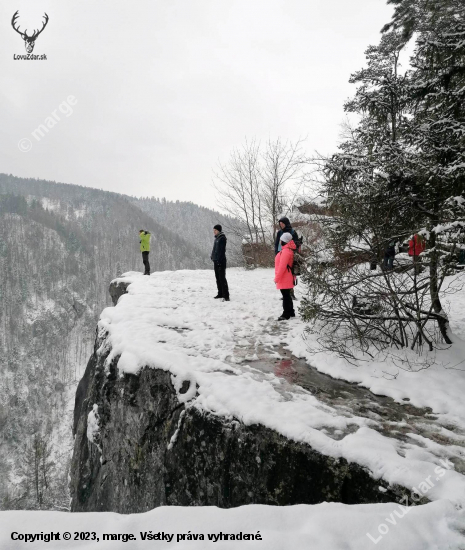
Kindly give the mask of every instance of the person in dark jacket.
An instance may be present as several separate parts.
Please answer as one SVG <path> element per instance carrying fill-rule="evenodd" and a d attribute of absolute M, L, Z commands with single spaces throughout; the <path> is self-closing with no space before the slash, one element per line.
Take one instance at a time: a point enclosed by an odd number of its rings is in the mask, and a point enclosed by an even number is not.
<path fill-rule="evenodd" d="M 396 252 L 396 248 L 397 240 L 395 237 L 388 242 L 387 241 L 384 253 L 383 270 L 393 270 L 393 263 L 395 258 Z"/>
<path fill-rule="evenodd" d="M 142 254 L 142 257 L 145 270 L 144 271 L 144 275 L 150 275 L 149 253 L 150 251 L 150 236 L 151 236 L 149 232 L 144 230 L 139 230 L 140 246 L 140 250 Z"/>
<path fill-rule="evenodd" d="M 228 284 L 226 278 L 226 247 L 227 239 L 225 235 L 222 231 L 222 226 L 218 224 L 214 226 L 213 231 L 215 236 L 211 259 L 214 263 L 214 268 L 218 292 L 217 296 L 213 297 L 216 299 L 223 299 L 223 301 L 230 301 Z"/>
<path fill-rule="evenodd" d="M 290 233 L 295 244 L 297 245 L 297 239 L 298 237 L 296 231 L 292 227 L 288 218 L 283 216 L 279 221 L 280 230 L 278 230 L 275 242 L 275 257 L 281 250 L 281 245 L 280 241 L 281 237 L 284 233 Z"/>

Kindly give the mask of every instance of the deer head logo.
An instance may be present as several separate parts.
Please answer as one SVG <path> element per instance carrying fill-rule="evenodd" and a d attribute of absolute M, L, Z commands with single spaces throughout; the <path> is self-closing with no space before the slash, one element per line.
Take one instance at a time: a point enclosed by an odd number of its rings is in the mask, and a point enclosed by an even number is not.
<path fill-rule="evenodd" d="M 27 33 L 27 29 L 23 32 L 19 31 L 20 27 L 16 25 L 18 17 L 19 9 L 13 16 L 11 23 L 15 31 L 19 33 L 25 42 L 25 46 L 27 53 L 32 53 L 33 49 L 34 49 L 35 41 L 39 35 L 44 29 L 48 22 L 49 18 L 46 12 L 43 16 L 45 20 L 43 23 L 42 29 L 38 30 L 34 30 L 33 34 L 29 37 Z"/>

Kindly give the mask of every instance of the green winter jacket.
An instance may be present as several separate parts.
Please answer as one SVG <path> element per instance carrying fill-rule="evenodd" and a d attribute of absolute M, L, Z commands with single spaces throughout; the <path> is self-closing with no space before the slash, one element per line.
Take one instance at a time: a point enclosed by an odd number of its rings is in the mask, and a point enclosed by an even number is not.
<path fill-rule="evenodd" d="M 151 237 L 150 233 L 146 231 L 140 234 L 139 233 L 140 241 L 140 251 L 143 252 L 149 252 L 150 250 L 150 237 Z"/>

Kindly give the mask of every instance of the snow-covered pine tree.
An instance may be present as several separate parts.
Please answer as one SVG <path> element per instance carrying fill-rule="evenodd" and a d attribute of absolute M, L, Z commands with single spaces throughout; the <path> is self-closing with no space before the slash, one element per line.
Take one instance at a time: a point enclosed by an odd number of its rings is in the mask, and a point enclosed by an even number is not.
<path fill-rule="evenodd" d="M 447 318 L 443 311 L 439 295 L 441 276 L 440 263 L 449 261 L 455 254 L 463 241 L 465 212 L 464 205 L 465 175 L 465 4 L 460 0 L 390 0 L 397 5 L 391 28 L 403 29 L 403 36 L 416 38 L 415 50 L 411 59 L 412 69 L 409 73 L 412 121 L 408 144 L 417 190 L 411 193 L 411 199 L 424 224 L 423 232 L 428 241 L 428 256 L 430 273 L 430 290 L 433 310 L 438 316 L 438 321 L 444 341 L 450 343 Z"/>
<path fill-rule="evenodd" d="M 334 261 L 316 264 L 306 277 L 310 291 L 302 309 L 306 319 L 319 322 L 320 341 L 324 348 L 335 350 L 345 357 L 355 357 L 357 349 L 366 353 L 395 346 L 417 348 L 426 344 L 430 350 L 440 341 L 450 343 L 447 318 L 442 309 L 439 294 L 457 242 L 463 236 L 463 168 L 463 92 L 463 8 L 457 12 L 458 2 L 452 2 L 446 14 L 432 12 L 429 17 L 418 17 L 422 7 L 419 2 L 406 1 L 403 9 L 396 10 L 397 22 L 385 30 L 379 45 L 366 50 L 368 66 L 352 76 L 351 82 L 359 85 L 355 97 L 345 105 L 347 112 L 359 114 L 360 120 L 349 132 L 338 153 L 327 159 L 321 159 L 324 176 L 323 189 L 335 214 L 327 225 L 325 242 L 329 243 Z M 368 274 L 365 262 L 380 262 L 389 243 L 403 240 L 415 233 L 422 233 L 428 240 L 428 251 L 424 256 L 430 271 L 421 273 L 407 265 L 395 272 L 377 271 Z M 416 42 L 411 68 L 404 75 L 399 72 L 399 53 L 412 35 Z M 433 39 L 434 34 L 444 36 L 436 44 Z"/>

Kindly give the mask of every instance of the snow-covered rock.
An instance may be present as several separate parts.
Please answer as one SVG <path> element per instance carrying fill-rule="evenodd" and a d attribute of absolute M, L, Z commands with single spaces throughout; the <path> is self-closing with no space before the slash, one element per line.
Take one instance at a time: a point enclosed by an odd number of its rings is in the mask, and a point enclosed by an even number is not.
<path fill-rule="evenodd" d="M 360 436 L 353 435 L 346 449 L 355 457 L 357 447 L 368 443 L 374 449 L 384 446 L 364 418 L 339 415 L 302 388 L 285 386 L 274 375 L 261 372 L 253 367 L 256 355 L 243 346 L 270 325 L 270 303 L 259 304 L 246 300 L 234 302 L 236 289 L 248 285 L 263 293 L 255 278 L 268 279 L 271 270 L 258 270 L 252 274 L 237 269 L 229 271 L 233 302 L 223 303 L 212 299 L 214 280 L 211 271 L 184 271 L 156 273 L 149 277 L 131 273 L 112 283 L 112 295 L 121 294 L 115 307 L 105 309 L 101 316 L 95 348 L 77 392 L 75 415 L 75 440 L 71 486 L 73 511 L 143 512 L 162 505 L 214 505 L 227 508 L 247 504 L 267 504 L 284 505 L 333 501 L 351 504 L 400 501 L 406 491 L 394 482 L 388 483 L 354 460 L 344 458 L 344 447 L 330 433 L 359 430 Z M 270 295 L 276 296 L 276 314 L 281 304 L 270 277 Z M 93 422 L 89 439 L 89 418 Z M 98 446 L 94 442 L 98 425 Z"/>

